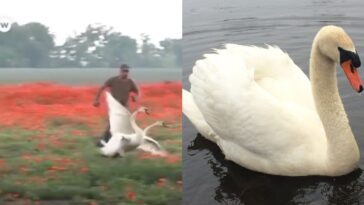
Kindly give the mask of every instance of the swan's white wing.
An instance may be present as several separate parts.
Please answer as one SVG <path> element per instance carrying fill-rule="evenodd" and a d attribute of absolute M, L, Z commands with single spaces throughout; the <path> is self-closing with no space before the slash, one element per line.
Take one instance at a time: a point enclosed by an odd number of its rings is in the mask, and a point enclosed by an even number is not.
<path fill-rule="evenodd" d="M 311 173 L 315 174 L 317 170 L 322 168 L 326 151 L 326 143 L 325 134 L 319 117 L 308 100 L 302 99 L 293 93 L 301 92 L 305 95 L 310 92 L 310 87 L 302 76 L 288 56 L 278 49 L 270 47 L 263 52 L 264 48 L 247 47 L 253 49 L 249 52 L 259 52 L 253 55 L 256 61 L 260 61 L 259 65 L 251 59 L 248 67 L 239 46 L 229 45 L 226 49 L 217 51 L 218 54 L 207 54 L 205 59 L 197 61 L 190 78 L 192 94 L 196 104 L 206 121 L 218 136 L 217 142 L 227 158 L 245 167 L 267 173 L 290 175 L 297 175 Z M 296 88 L 289 83 L 292 76 L 304 84 Z M 272 58 L 264 52 L 271 52 Z M 282 89 L 284 94 L 278 93 Z M 266 81 L 261 84 L 261 80 Z M 278 76 L 280 72 L 282 76 Z"/>
<path fill-rule="evenodd" d="M 182 108 L 183 113 L 185 114 L 196 128 L 201 135 L 210 140 L 214 142 L 216 142 L 215 137 L 216 135 L 209 125 L 208 125 L 203 117 L 202 113 L 200 111 L 197 107 L 190 92 L 187 91 L 183 89 L 182 92 L 183 105 Z"/>
<path fill-rule="evenodd" d="M 101 138 L 100 143 L 103 145 L 101 146 L 105 146 L 107 143 L 102 139 Z"/>
<path fill-rule="evenodd" d="M 149 152 L 155 154 L 162 153 L 163 151 L 163 150 L 160 144 L 155 140 L 150 137 L 146 136 L 143 137 L 143 141 L 142 143 L 137 149 L 147 152 Z"/>
<path fill-rule="evenodd" d="M 243 60 L 247 68 L 253 69 L 254 75 L 254 81 L 262 88 L 279 100 L 284 101 L 291 101 L 301 106 L 307 107 L 310 109 L 315 109 L 313 97 L 311 89 L 310 81 L 300 68 L 296 65 L 290 57 L 279 48 L 270 46 L 266 48 L 250 46 L 244 46 L 233 44 L 227 44 L 226 47 L 229 53 L 233 53 Z"/>
<path fill-rule="evenodd" d="M 118 153 L 122 146 L 122 135 L 120 134 L 116 134 L 112 136 L 106 144 L 104 141 L 103 145 L 105 145 L 99 149 L 101 154 L 105 156 L 110 156 L 108 157 L 115 156 L 116 153 Z M 104 140 L 100 141 L 103 142 L 103 141 Z"/>
<path fill-rule="evenodd" d="M 109 117 L 110 129 L 111 134 L 121 133 L 130 134 L 134 133 L 134 129 L 133 131 L 130 121 L 131 113 L 123 106 L 108 92 L 106 92 L 106 99 L 108 106 L 108 113 Z"/>

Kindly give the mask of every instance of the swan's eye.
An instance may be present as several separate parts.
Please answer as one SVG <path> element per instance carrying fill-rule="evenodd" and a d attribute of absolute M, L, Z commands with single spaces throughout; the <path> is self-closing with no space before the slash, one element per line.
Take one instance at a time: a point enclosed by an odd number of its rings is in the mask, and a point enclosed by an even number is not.
<path fill-rule="evenodd" d="M 356 51 L 354 54 L 354 52 L 346 50 L 340 47 L 338 47 L 338 48 L 340 55 L 340 64 L 342 64 L 347 61 L 351 60 L 352 64 L 353 67 L 357 68 L 361 66 L 361 62 L 358 54 L 357 53 Z"/>

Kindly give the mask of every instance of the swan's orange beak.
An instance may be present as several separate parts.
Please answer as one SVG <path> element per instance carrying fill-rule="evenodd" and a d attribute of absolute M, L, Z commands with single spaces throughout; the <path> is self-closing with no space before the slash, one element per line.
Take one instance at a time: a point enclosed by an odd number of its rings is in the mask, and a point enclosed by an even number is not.
<path fill-rule="evenodd" d="M 350 83 L 354 90 L 358 92 L 359 93 L 363 91 L 363 84 L 358 73 L 358 68 L 355 68 L 352 63 L 352 60 L 349 60 L 342 62 L 341 65 Z"/>

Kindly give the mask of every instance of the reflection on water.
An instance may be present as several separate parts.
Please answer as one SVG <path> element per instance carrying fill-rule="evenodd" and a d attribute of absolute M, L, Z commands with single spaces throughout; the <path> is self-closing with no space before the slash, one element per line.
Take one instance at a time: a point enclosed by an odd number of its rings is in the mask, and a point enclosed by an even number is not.
<path fill-rule="evenodd" d="M 223 155 L 217 146 L 199 135 L 188 145 L 188 154 L 193 156 L 202 150 L 208 151 L 209 158 L 208 164 L 212 170 L 214 176 L 218 178 L 220 184 L 216 187 L 214 199 L 218 202 L 228 204 L 244 204 L 248 205 L 271 204 L 312 204 L 313 202 L 323 204 L 359 204 L 364 203 L 363 194 L 364 196 L 364 177 L 361 178 L 362 170 L 358 169 L 346 176 L 334 178 L 328 177 L 292 177 L 272 176 L 251 171 L 241 167 L 230 161 L 225 160 Z"/>
<path fill-rule="evenodd" d="M 218 48 L 227 43 L 264 46 L 265 43 L 277 45 L 289 54 L 293 61 L 308 75 L 309 58 L 312 41 L 316 33 L 322 25 L 333 24 L 344 27 L 356 44 L 356 48 L 363 61 L 364 45 L 364 15 L 362 11 L 364 7 L 364 1 L 356 0 L 311 0 L 301 1 L 279 0 L 272 1 L 258 0 L 231 0 L 227 1 L 215 0 L 183 0 L 184 21 L 183 30 L 184 34 L 183 61 L 183 87 L 189 89 L 188 77 L 196 60 L 200 59 L 204 53 L 212 52 L 212 48 Z M 184 139 L 183 156 L 183 169 L 184 191 L 183 201 L 185 205 L 245 204 L 364 204 L 364 173 L 359 169 L 347 176 L 335 178 L 323 177 L 281 177 L 262 174 L 247 170 L 231 162 L 226 160 L 217 146 L 201 137 L 196 136 L 197 132 L 187 118 L 183 118 L 183 135 Z M 361 151 L 361 160 L 359 166 L 364 169 L 364 98 L 355 94 L 346 79 L 342 71 L 338 69 L 338 87 L 353 131 Z M 359 70 L 361 74 L 364 78 L 363 71 Z"/>

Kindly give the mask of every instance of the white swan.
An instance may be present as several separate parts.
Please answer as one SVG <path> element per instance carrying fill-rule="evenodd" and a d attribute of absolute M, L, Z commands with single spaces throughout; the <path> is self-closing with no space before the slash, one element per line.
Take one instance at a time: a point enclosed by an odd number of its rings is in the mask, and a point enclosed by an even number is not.
<path fill-rule="evenodd" d="M 130 120 L 131 115 L 128 109 L 123 106 L 108 92 L 106 92 L 106 99 L 108 107 L 108 114 L 110 127 L 110 131 L 111 135 L 118 133 L 130 134 L 135 133 L 131 125 Z"/>
<path fill-rule="evenodd" d="M 115 156 L 118 152 L 120 156 L 124 156 L 126 151 L 130 151 L 138 147 L 143 141 L 143 129 L 142 131 L 136 123 L 136 119 L 135 121 L 136 116 L 139 112 L 143 112 L 147 114 L 148 114 L 148 109 L 145 107 L 141 107 L 134 111 L 133 113 L 128 119 L 131 126 L 135 133 L 129 134 L 122 133 L 120 132 L 113 133 L 111 137 L 108 142 L 101 140 L 101 144 L 104 146 L 100 148 L 100 153 L 105 156 Z"/>
<path fill-rule="evenodd" d="M 137 125 L 135 120 L 137 113 L 141 112 L 148 113 L 148 108 L 144 107 L 141 107 L 131 115 L 129 120 L 133 129 L 134 129 L 135 133 L 133 134 L 116 133 L 112 135 L 112 136 L 108 142 L 101 141 L 103 147 L 99 149 L 102 155 L 109 156 L 114 156 L 118 153 L 120 156 L 124 156 L 126 152 L 129 152 L 137 149 L 141 150 L 155 154 L 162 154 L 163 152 L 162 146 L 155 140 L 147 135 L 147 133 L 151 128 L 159 125 L 164 127 L 168 127 L 164 122 L 158 121 L 148 126 L 143 130 Z"/>
<path fill-rule="evenodd" d="M 249 169 L 269 174 L 293 176 L 318 175 L 337 176 L 347 174 L 357 167 L 360 155 L 358 147 L 352 132 L 337 88 L 336 65 L 340 63 L 352 86 L 357 92 L 361 92 L 363 88 L 357 70 L 360 65 L 360 59 L 356 52 L 353 42 L 342 28 L 334 26 L 325 26 L 317 33 L 312 46 L 310 64 L 310 81 L 288 55 L 276 47 L 263 48 L 228 44 L 225 49 L 216 50 L 216 54 L 207 54 L 204 59 L 197 61 L 190 76 L 191 88 L 191 95 L 187 91 L 183 91 L 183 112 L 206 138 L 216 142 L 223 152 L 226 158 Z"/>

